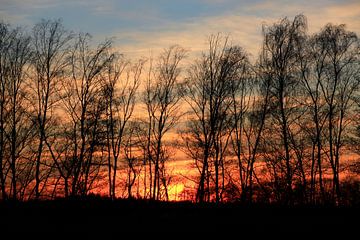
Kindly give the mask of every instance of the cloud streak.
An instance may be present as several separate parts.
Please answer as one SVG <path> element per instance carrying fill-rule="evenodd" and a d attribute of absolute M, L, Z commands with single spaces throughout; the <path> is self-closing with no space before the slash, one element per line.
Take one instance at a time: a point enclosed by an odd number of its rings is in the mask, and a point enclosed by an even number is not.
<path fill-rule="evenodd" d="M 192 51 L 193 57 L 206 48 L 207 35 L 219 33 L 230 34 L 233 43 L 241 45 L 256 58 L 262 42 L 261 30 L 262 24 L 270 24 L 286 16 L 293 18 L 296 14 L 303 13 L 308 17 L 309 27 L 309 32 L 313 33 L 320 30 L 326 23 L 331 22 L 336 24 L 345 23 L 350 30 L 360 34 L 360 2 L 351 0 L 338 1 L 334 0 L 321 0 L 317 1 L 309 0 L 298 1 L 286 0 L 265 1 L 259 0 L 248 0 L 244 1 L 228 0 L 176 0 L 172 1 L 156 0 L 151 1 L 141 0 L 136 1 L 124 0 L 32 0 L 25 1 L 14 0 L 2 0 L 0 7 L 0 17 L 8 21 L 18 24 L 31 24 L 44 17 L 64 18 L 64 23 L 69 29 L 88 31 L 99 41 L 107 37 L 115 36 L 120 50 L 131 57 L 147 56 L 151 50 L 155 54 L 163 48 L 170 45 L 179 44 Z"/>
<path fill-rule="evenodd" d="M 352 1 L 345 3 L 337 3 L 327 4 L 323 1 L 316 4 L 310 4 L 310 1 L 305 1 L 305 4 L 291 1 L 286 3 L 278 1 L 262 3 L 239 7 L 234 6 L 234 10 L 215 16 L 194 18 L 185 22 L 177 23 L 163 23 L 158 29 L 158 31 L 146 31 L 130 30 L 127 32 L 117 32 L 113 34 L 119 39 L 119 46 L 126 54 L 139 56 L 148 54 L 150 48 L 154 53 L 167 46 L 177 43 L 192 51 L 194 56 L 201 51 L 206 49 L 206 37 L 213 33 L 221 32 L 225 34 L 229 34 L 234 44 L 238 44 L 246 49 L 255 59 L 260 48 L 262 39 L 261 30 L 263 24 L 270 25 L 282 18 L 287 16 L 291 18 L 300 13 L 305 14 L 308 18 L 310 34 L 319 31 L 326 24 L 330 22 L 337 24 L 346 23 L 349 30 L 360 33 L 360 4 Z"/>

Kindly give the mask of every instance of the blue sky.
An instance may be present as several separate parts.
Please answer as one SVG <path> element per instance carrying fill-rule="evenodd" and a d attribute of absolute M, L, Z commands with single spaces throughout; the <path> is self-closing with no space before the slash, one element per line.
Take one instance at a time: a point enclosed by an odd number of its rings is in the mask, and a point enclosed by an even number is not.
<path fill-rule="evenodd" d="M 205 49 L 207 36 L 213 33 L 221 32 L 230 35 L 233 42 L 241 45 L 255 56 L 261 44 L 261 24 L 269 24 L 285 16 L 292 17 L 300 13 L 305 14 L 308 18 L 310 32 L 318 31 L 322 26 L 328 22 L 347 24 L 349 30 L 360 34 L 360 0 L 305 0 L 301 1 L 281 0 L 270 1 L 252 0 L 147 0 L 0 0 L 0 20 L 17 25 L 31 26 L 42 18 L 62 18 L 65 26 L 70 30 L 88 32 L 93 35 L 96 42 L 109 37 L 115 37 L 116 48 L 128 55 L 138 57 L 142 55 L 146 55 L 151 51 L 156 51 L 173 44 L 179 44 L 195 53 Z"/>

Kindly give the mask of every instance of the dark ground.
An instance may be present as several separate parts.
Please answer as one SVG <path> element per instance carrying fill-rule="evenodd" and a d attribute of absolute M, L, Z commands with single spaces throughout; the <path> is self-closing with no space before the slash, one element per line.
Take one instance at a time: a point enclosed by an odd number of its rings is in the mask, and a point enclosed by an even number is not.
<path fill-rule="evenodd" d="M 237 236 L 230 239 L 237 239 L 241 236 L 253 236 L 264 235 L 270 237 L 285 236 L 289 239 L 300 236 L 304 237 L 318 235 L 323 237 L 339 235 L 344 239 L 350 239 L 343 236 L 349 236 L 353 239 L 360 239 L 360 207 L 316 207 L 312 206 L 292 207 L 261 205 L 244 206 L 237 204 L 224 204 L 220 205 L 210 204 L 199 205 L 188 202 L 156 202 L 136 200 L 120 200 L 112 201 L 104 199 L 91 198 L 89 199 L 76 199 L 68 200 L 62 199 L 49 201 L 29 202 L 6 202 L 0 203 L 0 225 L 1 233 L 12 234 L 36 234 L 61 237 L 73 236 L 72 233 L 90 236 L 100 235 L 102 240 L 105 236 L 113 236 L 112 239 L 122 239 L 130 234 L 135 236 L 147 234 L 151 236 L 167 236 L 172 239 L 191 232 L 196 232 L 204 236 L 218 235 Z"/>

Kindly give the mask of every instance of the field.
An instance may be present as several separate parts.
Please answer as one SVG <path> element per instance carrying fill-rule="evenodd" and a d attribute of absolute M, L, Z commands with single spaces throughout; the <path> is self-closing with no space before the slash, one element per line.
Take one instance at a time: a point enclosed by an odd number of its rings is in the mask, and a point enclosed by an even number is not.
<path fill-rule="evenodd" d="M 345 236 L 357 233 L 358 229 L 360 212 L 358 207 L 346 208 L 301 206 L 293 207 L 261 205 L 246 206 L 233 203 L 221 204 L 217 205 L 212 203 L 204 204 L 196 204 L 189 202 L 161 202 L 137 200 L 111 200 L 99 198 L 88 198 L 86 199 L 61 199 L 50 201 L 9 202 L 1 203 L 0 207 L 1 225 L 2 232 L 14 236 L 30 233 L 35 233 L 41 236 L 50 236 L 66 238 L 74 235 L 112 237 L 137 236 L 145 234 L 151 234 L 148 236 L 155 236 L 171 238 L 185 234 L 197 233 L 203 236 L 209 235 L 238 236 L 257 236 L 261 235 L 274 236 L 295 236 L 313 234 L 324 236 L 328 235 L 332 236 L 337 235 Z"/>

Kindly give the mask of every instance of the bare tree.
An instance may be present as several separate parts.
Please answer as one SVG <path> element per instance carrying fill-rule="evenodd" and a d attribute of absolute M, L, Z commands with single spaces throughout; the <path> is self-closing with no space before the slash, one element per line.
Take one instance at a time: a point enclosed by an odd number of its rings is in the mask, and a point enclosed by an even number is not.
<path fill-rule="evenodd" d="M 328 23 L 316 37 L 318 43 L 320 55 L 324 60 L 324 70 L 319 77 L 320 79 L 319 83 L 322 95 L 328 109 L 327 118 L 327 130 L 326 135 L 328 142 L 328 150 L 326 150 L 333 174 L 333 195 L 335 202 L 339 203 L 341 199 L 340 182 L 339 176 L 340 168 L 340 160 L 341 150 L 344 144 L 343 139 L 346 132 L 346 128 L 350 122 L 349 112 L 352 108 L 353 104 L 353 97 L 358 89 L 359 81 L 358 77 L 359 45 L 359 40 L 354 32 L 347 32 L 344 25 L 336 26 Z"/>
<path fill-rule="evenodd" d="M 5 127 L 7 116 L 7 91 L 6 93 L 7 88 L 7 84 L 6 82 L 8 79 L 8 56 L 9 47 L 11 46 L 11 33 L 10 26 L 6 24 L 1 22 L 0 25 L 0 95 L 0 154 L 0 175 L 1 193 L 2 199 L 7 199 L 6 183 L 5 164 L 4 158 L 5 152 L 6 143 L 5 134 Z"/>
<path fill-rule="evenodd" d="M 73 146 L 72 142 L 75 137 L 74 132 L 71 125 L 67 123 L 63 124 L 59 122 L 62 120 L 66 122 L 65 118 L 61 118 L 61 120 L 57 122 L 52 122 L 52 126 L 54 129 L 46 135 L 45 142 L 46 146 L 48 147 L 51 158 L 54 164 L 59 177 L 54 176 L 57 178 L 53 191 L 53 195 L 58 195 L 58 186 L 61 178 L 63 181 L 63 194 L 60 195 L 62 196 L 68 197 L 70 194 L 70 179 L 74 172 L 73 151 Z"/>
<path fill-rule="evenodd" d="M 301 159 L 296 159 L 297 155 L 292 154 L 297 146 L 294 143 L 294 131 L 296 130 L 295 119 L 302 115 L 296 99 L 301 93 L 297 90 L 299 85 L 299 52 L 303 43 L 306 39 L 305 31 L 307 27 L 306 18 L 302 15 L 297 15 L 292 22 L 285 18 L 280 21 L 280 22 L 268 27 L 263 27 L 264 40 L 262 52 L 262 61 L 263 69 L 268 76 L 267 80 L 270 81 L 270 89 L 271 114 L 268 119 L 270 122 L 270 134 L 273 134 L 272 140 L 276 140 L 275 136 L 279 136 L 278 141 L 272 146 L 277 153 L 273 152 L 272 157 L 281 159 L 280 164 L 285 161 L 285 167 L 282 171 L 282 166 L 277 170 L 284 172 L 285 181 L 284 192 L 285 190 L 284 202 L 291 202 L 293 178 L 297 161 L 301 161 Z M 273 144 L 269 140 L 268 144 Z M 282 188 L 282 182 L 279 186 Z M 276 190 L 281 192 L 281 189 Z"/>
<path fill-rule="evenodd" d="M 113 55 L 107 54 L 111 46 L 111 42 L 107 41 L 98 45 L 96 49 L 91 48 L 89 44 L 90 35 L 86 34 L 79 34 L 76 42 L 71 53 L 71 77 L 68 81 L 64 81 L 62 86 L 63 90 L 62 99 L 65 110 L 70 120 L 71 132 L 68 136 L 72 138 L 72 156 L 70 169 L 73 169 L 72 176 L 72 186 L 71 194 L 75 195 L 79 194 L 83 195 L 87 193 L 99 170 L 99 165 L 94 163 L 94 153 L 98 144 L 101 141 L 99 132 L 101 127 L 100 121 L 101 117 L 105 110 L 106 106 L 104 99 L 103 89 L 103 85 L 100 77 L 102 72 L 104 72 L 113 59 Z"/>
<path fill-rule="evenodd" d="M 126 130 L 124 145 L 124 156 L 127 166 L 127 175 L 126 184 L 128 196 L 129 199 L 133 198 L 133 187 L 136 183 L 136 180 L 138 180 L 137 184 L 138 194 L 139 197 L 139 180 L 143 165 L 142 162 L 143 156 L 135 154 L 137 150 L 140 149 L 140 153 L 142 153 L 141 148 L 142 150 L 141 144 L 139 141 L 140 138 L 137 136 L 139 128 L 138 124 L 135 122 L 131 122 Z M 147 191 L 145 189 L 144 193 Z"/>
<path fill-rule="evenodd" d="M 166 158 L 166 146 L 163 139 L 165 134 L 175 125 L 181 115 L 180 104 L 181 95 L 179 93 L 178 89 L 180 70 L 181 70 L 179 65 L 182 59 L 185 57 L 186 51 L 182 48 L 178 46 L 173 46 L 164 50 L 162 54 L 159 56 L 157 65 L 153 69 L 150 65 L 149 76 L 145 88 L 145 95 L 143 100 L 147 110 L 148 117 L 145 121 L 147 125 L 147 132 L 146 153 L 148 164 L 154 163 L 153 176 L 149 174 L 153 182 L 151 197 L 153 199 L 159 199 L 161 194 L 161 185 L 164 189 L 166 195 L 167 187 L 161 179 L 164 175 Z"/>
<path fill-rule="evenodd" d="M 311 160 L 310 183 L 310 202 L 314 202 L 316 199 L 316 177 L 318 174 L 318 183 L 322 201 L 325 201 L 325 190 L 323 180 L 323 166 L 324 128 L 327 116 L 327 109 L 323 99 L 321 88 L 321 83 L 326 67 L 326 61 L 325 63 L 326 56 L 325 51 L 319 38 L 315 35 L 309 39 L 300 54 L 299 61 L 301 65 L 302 85 L 305 94 L 303 103 L 307 109 L 307 114 L 310 118 L 303 118 L 302 129 L 311 141 Z"/>
<path fill-rule="evenodd" d="M 246 62 L 246 56 L 239 47 L 230 45 L 227 37 L 222 39 L 221 35 L 212 35 L 209 40 L 209 52 L 204 54 L 190 69 L 188 79 L 184 86 L 184 92 L 185 98 L 190 108 L 190 121 L 188 122 L 187 129 L 183 131 L 182 135 L 186 145 L 188 155 L 194 160 L 200 174 L 200 178 L 197 191 L 197 201 L 202 202 L 206 200 L 210 201 L 210 183 L 212 166 L 214 171 L 215 201 L 219 202 L 221 197 L 220 184 L 224 187 L 225 181 L 224 177 L 225 173 L 224 164 L 227 148 L 233 127 L 233 120 L 229 113 L 234 106 L 237 92 L 242 80 L 242 76 Z M 238 111 L 234 116 L 238 117 Z M 236 111 L 240 110 L 236 106 Z"/>
<path fill-rule="evenodd" d="M 5 97 L 8 99 L 6 108 L 8 112 L 7 115 L 6 128 L 3 124 L 3 133 L 9 145 L 9 156 L 8 154 L 11 176 L 11 186 L 10 190 L 13 199 L 17 199 L 18 195 L 18 188 L 17 183 L 21 173 L 28 176 L 30 170 L 27 166 L 27 162 L 24 153 L 28 149 L 28 140 L 33 136 L 32 116 L 28 108 L 28 102 L 26 98 L 26 91 L 25 87 L 26 75 L 32 53 L 30 47 L 30 37 L 26 35 L 22 29 L 17 28 L 9 31 L 7 50 L 4 54 L 6 54 L 6 60 L 3 64 L 2 69 L 6 72 L 2 72 L 2 84 Z"/>
<path fill-rule="evenodd" d="M 108 162 L 109 194 L 111 198 L 116 198 L 116 178 L 118 167 L 118 161 L 121 151 L 123 137 L 127 124 L 133 113 L 135 104 L 136 92 L 140 84 L 140 79 L 144 63 L 145 61 L 141 60 L 134 64 L 128 62 L 121 58 L 116 58 L 109 66 L 104 77 L 105 84 L 104 86 L 106 106 L 107 124 L 107 136 Z"/>
<path fill-rule="evenodd" d="M 40 173 L 45 172 L 40 169 L 43 150 L 46 137 L 46 131 L 51 120 L 53 110 L 54 106 L 58 99 L 59 94 L 57 94 L 59 82 L 63 77 L 65 70 L 69 62 L 68 53 L 69 55 L 69 43 L 72 38 L 72 34 L 67 32 L 62 25 L 60 20 L 43 20 L 33 27 L 33 34 L 32 43 L 34 51 L 33 59 L 33 63 L 35 74 L 33 81 L 34 96 L 33 97 L 35 107 L 37 114 L 37 122 L 39 139 L 36 157 L 35 176 L 35 197 L 37 200 L 40 196 L 39 185 L 40 187 L 41 178 Z"/>
<path fill-rule="evenodd" d="M 245 202 L 247 201 L 251 202 L 253 199 L 253 190 L 255 170 L 255 163 L 260 154 L 259 154 L 261 146 L 266 117 L 269 113 L 270 83 L 267 79 L 269 76 L 262 70 L 262 60 L 260 57 L 259 62 L 256 66 L 252 67 L 245 57 L 240 68 L 241 73 L 238 80 L 232 89 L 233 105 L 231 111 L 233 119 L 234 129 L 231 136 L 232 142 L 232 147 L 237 160 L 241 193 L 241 200 Z"/>

